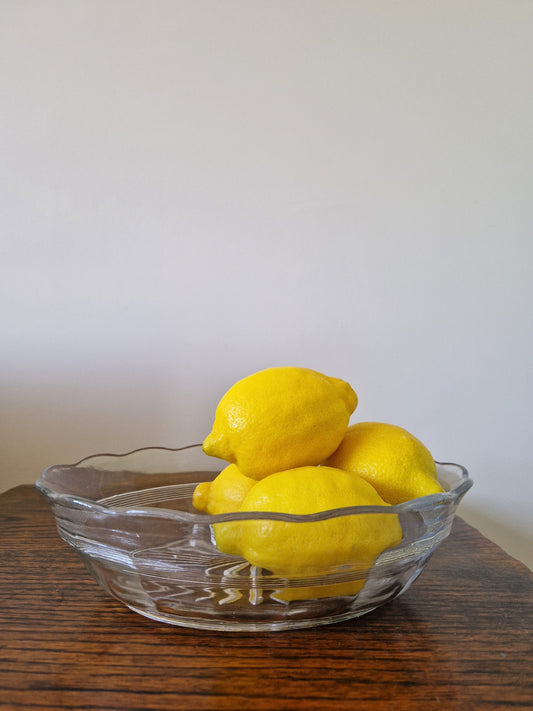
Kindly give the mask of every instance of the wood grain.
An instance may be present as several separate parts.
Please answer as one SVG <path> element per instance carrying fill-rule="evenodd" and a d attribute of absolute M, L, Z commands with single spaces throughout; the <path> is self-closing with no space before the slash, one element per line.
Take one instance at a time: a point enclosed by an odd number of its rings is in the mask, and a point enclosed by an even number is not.
<path fill-rule="evenodd" d="M 440 547 L 417 582 L 404 595 L 383 608 L 356 620 L 315 629 L 277 633 L 228 633 L 197 631 L 155 623 L 135 614 L 107 596 L 90 577 L 76 553 L 60 540 L 45 500 L 33 487 L 21 486 L 0 495 L 0 709 L 141 709 L 145 711 L 164 709 L 271 710 L 423 709 L 533 709 L 533 573 L 458 518 L 449 539 Z"/>

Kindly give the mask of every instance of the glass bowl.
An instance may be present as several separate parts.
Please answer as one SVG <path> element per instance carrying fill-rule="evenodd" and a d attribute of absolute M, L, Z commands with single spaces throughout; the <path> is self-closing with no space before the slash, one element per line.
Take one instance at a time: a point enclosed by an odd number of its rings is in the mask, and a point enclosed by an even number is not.
<path fill-rule="evenodd" d="M 133 610 L 151 619 L 180 626 L 227 631 L 274 631 L 324 625 L 363 615 L 403 593 L 421 572 L 432 553 L 448 535 L 458 503 L 473 483 L 464 467 L 450 463 L 437 463 L 439 481 L 446 491 L 390 507 L 366 506 L 343 508 L 310 515 L 243 513 L 212 516 L 194 510 L 191 497 L 197 483 L 210 480 L 227 464 L 204 454 L 199 444 L 178 449 L 144 448 L 123 455 L 103 454 L 88 457 L 75 464 L 50 466 L 35 484 L 51 505 L 60 537 L 78 552 L 92 575 L 103 589 Z M 338 517 L 384 514 L 398 514 L 404 537 L 398 545 L 381 553 L 371 566 L 355 562 L 306 577 L 284 578 L 249 564 L 244 558 L 221 553 L 214 544 L 213 524 L 230 521 L 273 520 L 295 523 L 318 522 Z"/>

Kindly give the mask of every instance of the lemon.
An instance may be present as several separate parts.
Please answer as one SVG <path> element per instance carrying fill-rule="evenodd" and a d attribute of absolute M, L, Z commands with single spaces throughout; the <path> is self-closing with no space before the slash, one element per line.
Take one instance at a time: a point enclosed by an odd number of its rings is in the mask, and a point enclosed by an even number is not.
<path fill-rule="evenodd" d="M 365 576 L 375 559 L 382 551 L 399 543 L 403 535 L 397 514 L 378 513 L 339 516 L 323 521 L 298 523 L 264 519 L 215 524 L 215 537 L 218 548 L 223 552 L 240 554 L 251 564 L 271 571 L 276 575 L 291 578 L 302 578 L 302 588 L 296 586 L 279 592 L 278 598 L 284 600 L 305 599 L 357 592 L 363 585 Z M 294 514 L 308 514 L 345 507 L 364 505 L 388 506 L 370 484 L 355 474 L 326 466 L 317 467 L 305 466 L 272 474 L 258 482 L 250 490 L 241 504 L 240 511 L 280 512 Z M 347 567 L 356 579 L 345 583 L 308 587 L 306 577 L 338 572 L 340 567 Z"/>
<path fill-rule="evenodd" d="M 423 443 L 403 428 L 394 425 L 376 422 L 362 422 L 350 426 L 339 448 L 325 461 L 327 465 L 354 472 L 374 486 L 382 498 L 390 504 L 396 504 L 426 495 L 444 492 L 437 480 L 436 466 L 431 454 Z"/>
<path fill-rule="evenodd" d="M 349 384 L 342 380 L 329 377 L 309 369 L 293 367 L 277 367 L 259 371 L 235 383 L 221 399 L 217 407 L 212 430 L 203 443 L 204 453 L 235 464 L 244 475 L 258 480 L 272 473 L 303 466 L 319 464 L 336 450 L 345 434 L 350 416 L 357 406 L 357 396 Z"/>
<path fill-rule="evenodd" d="M 256 481 L 243 475 L 233 463 L 221 471 L 212 482 L 203 482 L 197 485 L 193 494 L 193 505 L 198 509 L 212 515 L 235 512 L 239 509 L 243 500 Z"/>

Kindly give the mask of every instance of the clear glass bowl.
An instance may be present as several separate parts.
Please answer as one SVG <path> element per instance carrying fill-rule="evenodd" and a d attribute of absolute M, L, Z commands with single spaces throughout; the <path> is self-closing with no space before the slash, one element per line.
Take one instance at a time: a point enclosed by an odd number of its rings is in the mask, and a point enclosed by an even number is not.
<path fill-rule="evenodd" d="M 104 590 L 138 613 L 155 620 L 187 627 L 232 631 L 282 630 L 318 626 L 360 616 L 402 594 L 415 580 L 438 545 L 448 536 L 458 503 L 473 483 L 465 469 L 458 464 L 437 463 L 439 481 L 446 491 L 391 507 L 359 506 L 307 515 L 245 513 L 211 516 L 194 510 L 191 497 L 197 482 L 212 480 L 226 464 L 204 454 L 199 444 L 179 449 L 143 448 L 124 455 L 102 454 L 88 457 L 73 465 L 54 465 L 45 470 L 35 485 L 47 497 L 55 517 L 59 535 L 79 553 L 91 573 Z M 332 569 L 322 575 L 288 580 L 249 564 L 242 558 L 221 553 L 214 544 L 212 524 L 228 521 L 270 519 L 300 523 L 340 517 L 384 514 L 398 514 L 404 536 L 399 545 L 383 552 L 370 567 L 355 563 Z M 352 589 L 362 588 L 355 594 L 334 594 Z M 302 599 L 283 599 L 298 597 L 297 590 L 303 590 Z M 332 594 L 322 598 L 325 589 Z"/>

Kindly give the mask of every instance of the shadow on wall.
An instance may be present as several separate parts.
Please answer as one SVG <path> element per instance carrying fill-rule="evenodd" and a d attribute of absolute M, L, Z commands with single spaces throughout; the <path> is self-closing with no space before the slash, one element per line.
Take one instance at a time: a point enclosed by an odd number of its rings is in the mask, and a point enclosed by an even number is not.
<path fill-rule="evenodd" d="M 533 570 L 533 535 L 529 535 L 522 530 L 510 524 L 508 519 L 502 520 L 495 511 L 487 511 L 469 503 L 462 502 L 458 510 L 458 515 L 492 541 L 496 541 L 508 554 L 520 560 Z"/>
<path fill-rule="evenodd" d="M 1 464 L 0 471 L 0 492 L 21 484 L 33 484 L 44 468 L 52 464 L 74 462 L 88 455 L 100 452 L 122 452 L 149 445 L 181 446 L 198 440 L 198 417 L 186 407 L 180 407 L 181 395 L 178 384 L 170 384 L 162 377 L 158 380 L 152 372 L 141 374 L 107 372 L 90 374 L 86 377 L 59 376 L 54 380 L 36 382 L 35 377 L 10 382 L 2 387 L 2 412 L 0 435 Z"/>

